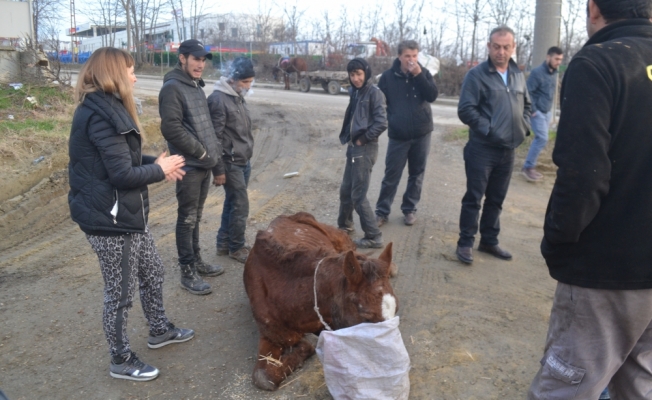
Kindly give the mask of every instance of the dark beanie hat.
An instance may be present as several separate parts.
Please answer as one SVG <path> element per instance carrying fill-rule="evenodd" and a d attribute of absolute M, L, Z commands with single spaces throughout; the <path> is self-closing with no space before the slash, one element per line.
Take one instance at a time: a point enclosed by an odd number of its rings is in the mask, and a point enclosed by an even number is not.
<path fill-rule="evenodd" d="M 365 74 L 365 80 L 364 85 L 368 82 L 372 75 L 372 71 L 370 66 L 367 61 L 361 58 L 355 58 L 347 64 L 347 72 L 350 73 L 355 70 L 362 70 Z"/>
<path fill-rule="evenodd" d="M 238 57 L 232 61 L 229 73 L 229 77 L 234 80 L 241 80 L 253 77 L 255 77 L 254 67 L 250 59 L 245 57 Z"/>

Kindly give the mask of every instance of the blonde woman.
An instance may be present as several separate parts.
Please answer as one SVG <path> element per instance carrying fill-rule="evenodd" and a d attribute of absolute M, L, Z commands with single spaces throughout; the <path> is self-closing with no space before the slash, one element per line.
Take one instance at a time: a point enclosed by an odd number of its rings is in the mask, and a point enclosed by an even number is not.
<path fill-rule="evenodd" d="M 157 158 L 142 154 L 140 129 L 133 96 L 133 87 L 136 81 L 133 58 L 125 50 L 106 47 L 95 51 L 81 70 L 76 87 L 76 98 L 79 103 L 73 119 L 69 147 L 69 172 L 70 182 L 69 203 L 72 219 L 80 226 L 98 257 L 104 281 L 104 301 L 103 324 L 111 358 L 110 375 L 115 378 L 143 381 L 155 379 L 160 370 L 139 360 L 131 350 L 127 333 L 127 318 L 136 289 L 139 288 L 142 307 L 150 328 L 148 347 L 157 348 L 173 343 L 186 342 L 194 337 L 194 330 L 175 328 L 166 317 L 163 305 L 162 290 L 164 268 L 147 225 L 149 206 L 147 185 L 163 180 L 174 181 L 182 179 L 184 160 L 181 156 L 166 156 L 165 152 Z"/>

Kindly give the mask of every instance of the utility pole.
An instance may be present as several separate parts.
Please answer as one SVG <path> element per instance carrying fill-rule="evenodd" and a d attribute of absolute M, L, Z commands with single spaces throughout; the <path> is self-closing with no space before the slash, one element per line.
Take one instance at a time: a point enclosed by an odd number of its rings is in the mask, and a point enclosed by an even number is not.
<path fill-rule="evenodd" d="M 75 4 L 74 0 L 70 0 L 70 4 L 71 26 L 70 32 L 71 42 L 71 62 L 74 63 L 78 61 L 78 58 L 75 53 L 77 35 L 76 28 L 77 30 L 76 23 L 75 8 Z"/>
<path fill-rule="evenodd" d="M 561 16 L 562 0 L 537 0 L 536 5 L 533 51 L 532 56 L 532 67 L 537 66 L 543 62 L 545 58 L 548 49 L 553 46 L 559 46 L 560 42 L 560 34 Z"/>

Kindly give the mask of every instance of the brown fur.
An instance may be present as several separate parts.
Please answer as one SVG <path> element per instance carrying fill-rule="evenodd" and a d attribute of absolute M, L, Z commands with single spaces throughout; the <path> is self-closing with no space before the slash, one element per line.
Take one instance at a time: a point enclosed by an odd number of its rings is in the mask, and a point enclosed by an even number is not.
<path fill-rule="evenodd" d="M 284 80 L 285 85 L 284 90 L 290 90 L 290 76 L 293 72 L 297 74 L 298 79 L 301 79 L 302 73 L 307 72 L 308 68 L 307 63 L 305 59 L 296 57 L 290 58 L 288 63 L 283 66 L 278 66 L 273 69 L 273 75 L 277 81 L 279 72 L 282 72 Z"/>
<path fill-rule="evenodd" d="M 315 268 L 322 258 L 317 277 L 317 290 L 319 310 L 325 321 L 334 329 L 344 328 L 364 322 L 379 322 L 383 320 L 381 305 L 383 294 L 394 294 L 389 279 L 392 251 L 392 243 L 388 245 L 377 260 L 355 252 L 355 246 L 346 233 L 334 227 L 320 223 L 307 213 L 299 213 L 294 215 L 277 217 L 265 231 L 259 231 L 244 268 L 244 283 L 260 335 L 258 357 L 253 374 L 253 383 L 261 389 L 276 390 L 281 382 L 314 353 L 314 346 L 303 337 L 307 333 L 318 333 L 324 328 L 313 308 L 314 304 L 313 288 Z"/>

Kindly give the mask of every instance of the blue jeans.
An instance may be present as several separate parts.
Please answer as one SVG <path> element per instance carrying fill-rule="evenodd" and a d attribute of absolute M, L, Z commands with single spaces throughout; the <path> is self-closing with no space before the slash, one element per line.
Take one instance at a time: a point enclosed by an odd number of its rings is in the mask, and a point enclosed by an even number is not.
<path fill-rule="evenodd" d="M 373 211 L 367 198 L 367 193 L 369 186 L 372 169 L 376 161 L 378 153 L 378 142 L 371 142 L 361 146 L 354 146 L 349 144 L 347 148 L 345 169 L 343 179 L 340 190 L 340 207 L 338 219 L 338 226 L 341 228 L 353 228 L 353 211 L 355 210 L 359 215 L 362 229 L 365 233 L 365 238 L 377 240 L 381 238 L 382 233 L 378 227 Z"/>
<path fill-rule="evenodd" d="M 211 171 L 197 168 L 194 168 L 187 171 L 183 179 L 176 182 L 176 196 L 178 200 L 178 217 L 176 227 L 176 242 L 180 264 L 186 265 L 195 261 L 200 252 L 199 237 L 199 228 L 205 202 L 210 186 Z"/>
<path fill-rule="evenodd" d="M 545 113 L 538 111 L 535 115 L 531 117 L 531 126 L 535 137 L 531 144 L 524 166 L 524 168 L 535 168 L 537 160 L 540 153 L 545 147 L 548 141 L 549 125 L 552 115 L 552 111 Z"/>
<path fill-rule="evenodd" d="M 462 200 L 460 220 L 460 237 L 457 246 L 464 247 L 472 247 L 478 230 L 478 218 L 482 207 L 482 214 L 480 221 L 481 244 L 489 246 L 498 245 L 498 235 L 500 231 L 500 223 L 499 219 L 502 209 L 502 205 L 507 193 L 512 173 L 514 161 L 514 149 L 487 146 L 470 141 L 464 148 L 464 157 L 467 182 L 467 190 Z M 484 196 L 484 204 L 481 203 Z"/>
<path fill-rule="evenodd" d="M 375 211 L 376 215 L 386 217 L 390 214 L 392 204 L 406 163 L 408 164 L 408 178 L 407 187 L 403 197 L 401 209 L 404 214 L 416 212 L 416 206 L 420 200 L 427 159 L 429 154 L 431 138 L 431 132 L 421 137 L 415 139 L 404 141 L 389 139 L 385 163 L 386 164 L 385 173 Z"/>
<path fill-rule="evenodd" d="M 229 163 L 225 163 L 226 184 L 224 184 L 225 198 L 221 219 L 221 225 L 218 231 L 216 239 L 216 244 L 218 249 L 227 247 L 232 254 L 245 246 L 245 237 L 246 223 L 249 212 L 249 203 L 247 190 L 249 179 L 251 172 L 251 166 L 248 160 L 246 165 L 242 166 Z"/>

